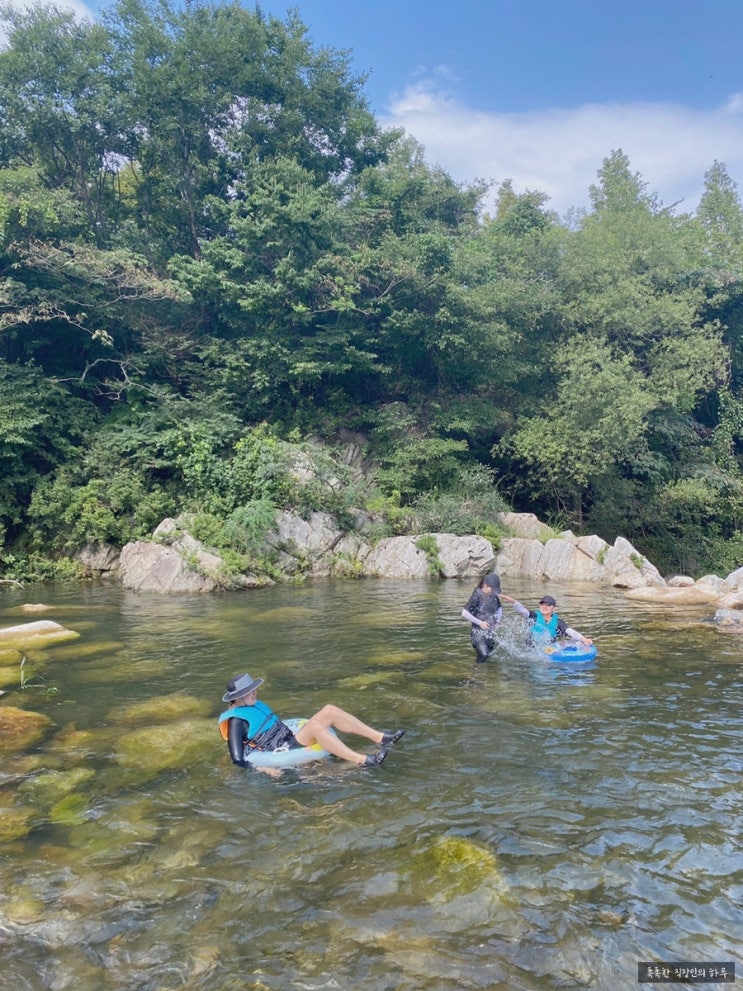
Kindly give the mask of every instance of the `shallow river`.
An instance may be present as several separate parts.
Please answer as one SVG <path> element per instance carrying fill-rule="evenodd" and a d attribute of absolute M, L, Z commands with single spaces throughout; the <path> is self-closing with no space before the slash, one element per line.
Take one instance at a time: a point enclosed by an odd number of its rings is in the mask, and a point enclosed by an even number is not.
<path fill-rule="evenodd" d="M 16 674 L 6 665 L 1 704 L 35 711 L 52 719 L 41 740 L 20 753 L 0 753 L 0 814 L 7 826 L 0 845 L 0 988 L 16 991 L 171 991 L 295 991 L 462 991 L 466 989 L 619 991 L 638 987 L 638 963 L 735 961 L 741 979 L 743 876 L 741 773 L 741 640 L 714 631 L 709 608 L 665 610 L 629 602 L 619 591 L 572 585 L 562 589 L 518 580 L 503 587 L 531 607 L 549 590 L 569 624 L 594 637 L 600 654 L 592 667 L 550 664 L 524 651 L 522 620 L 507 606 L 500 643 L 489 663 L 476 666 L 466 623 L 458 616 L 474 584 L 366 580 L 210 596 L 155 597 L 101 585 L 0 590 L 0 627 L 49 618 L 80 634 L 77 639 L 26 652 Z M 226 679 L 244 671 L 266 678 L 260 696 L 285 717 L 308 715 L 331 700 L 378 727 L 408 730 L 381 768 L 367 770 L 329 759 L 272 777 L 232 766 L 215 725 Z M 22 603 L 44 603 L 48 612 L 21 613 Z"/>

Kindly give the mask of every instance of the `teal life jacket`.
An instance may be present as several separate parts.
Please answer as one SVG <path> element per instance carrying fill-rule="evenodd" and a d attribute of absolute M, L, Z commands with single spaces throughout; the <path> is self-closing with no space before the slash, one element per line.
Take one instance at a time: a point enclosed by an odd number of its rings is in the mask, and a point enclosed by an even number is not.
<path fill-rule="evenodd" d="M 221 714 L 218 719 L 221 734 L 226 741 L 228 737 L 228 724 L 230 719 L 237 718 L 244 720 L 248 725 L 247 737 L 246 741 L 249 746 L 255 747 L 266 732 L 275 728 L 280 721 L 273 711 L 264 702 L 257 701 L 251 706 L 242 706 L 230 707 Z"/>
<path fill-rule="evenodd" d="M 558 634 L 559 622 L 559 616 L 554 612 L 548 623 L 541 612 L 537 609 L 534 614 L 535 616 L 532 627 L 532 636 L 539 641 L 551 641 L 555 640 Z"/>

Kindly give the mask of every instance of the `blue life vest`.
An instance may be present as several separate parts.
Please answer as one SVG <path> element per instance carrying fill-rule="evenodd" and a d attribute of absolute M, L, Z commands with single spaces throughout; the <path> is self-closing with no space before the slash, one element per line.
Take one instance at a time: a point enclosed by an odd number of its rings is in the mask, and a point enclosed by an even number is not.
<path fill-rule="evenodd" d="M 224 739 L 227 739 L 227 725 L 230 719 L 237 718 L 244 720 L 248 724 L 247 743 L 255 742 L 257 737 L 262 737 L 268 731 L 274 728 L 279 723 L 279 719 L 267 705 L 261 701 L 257 701 L 251 706 L 244 706 L 230 707 L 219 716 L 220 731 Z"/>
<path fill-rule="evenodd" d="M 532 629 L 532 636 L 536 639 L 542 641 L 551 640 L 555 640 L 558 634 L 559 622 L 558 615 L 554 612 L 548 623 L 541 612 L 538 609 L 534 614 L 534 619 Z"/>

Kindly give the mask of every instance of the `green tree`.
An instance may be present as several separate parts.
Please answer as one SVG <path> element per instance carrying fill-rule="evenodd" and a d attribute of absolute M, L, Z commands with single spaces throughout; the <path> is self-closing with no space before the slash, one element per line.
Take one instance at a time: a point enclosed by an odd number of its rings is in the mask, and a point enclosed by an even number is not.
<path fill-rule="evenodd" d="M 83 427 L 84 417 L 82 404 L 71 399 L 65 391 L 46 378 L 38 368 L 10 364 L 0 358 L 0 525 L 3 537 L 7 531 L 17 532 L 18 525 L 25 522 L 26 512 L 33 488 L 40 478 L 51 472 L 73 454 L 74 447 L 81 442 L 85 432 Z"/>
<path fill-rule="evenodd" d="M 76 20 L 73 12 L 48 5 L 20 8 L 7 3 L 0 5 L 0 17 L 7 25 L 8 43 L 0 52 L 0 127 L 4 133 L 0 161 L 2 167 L 34 166 L 47 188 L 72 192 L 84 213 L 86 233 L 99 247 L 110 244 L 112 222 L 116 215 L 117 175 L 121 156 L 127 153 L 129 131 L 124 94 L 114 67 L 115 60 L 108 31 L 101 24 Z"/>
<path fill-rule="evenodd" d="M 295 14 L 283 22 L 231 2 L 195 2 L 179 8 L 168 0 L 118 0 L 106 16 L 116 45 L 118 71 L 128 93 L 128 108 L 137 140 L 132 153 L 131 183 L 137 200 L 137 229 L 147 231 L 152 256 L 163 260 L 175 252 L 200 259 L 204 244 L 221 231 L 212 227 L 216 215 L 203 209 L 208 196 L 230 201 L 234 184 L 242 181 L 255 164 L 287 156 L 313 175 L 315 184 L 331 181 L 339 184 L 384 154 L 387 142 L 367 106 L 362 90 L 363 79 L 350 74 L 348 55 L 325 48 L 315 50 L 306 37 L 308 31 Z"/>
<path fill-rule="evenodd" d="M 643 374 L 632 367 L 631 355 L 615 355 L 608 345 L 584 335 L 577 335 L 554 356 L 553 363 L 559 379 L 555 396 L 542 403 L 537 413 L 522 420 L 518 429 L 500 445 L 526 463 L 554 495 L 558 509 L 568 512 L 579 527 L 582 522 L 584 493 L 592 483 L 644 459 L 648 426 L 647 415 L 656 404 Z"/>

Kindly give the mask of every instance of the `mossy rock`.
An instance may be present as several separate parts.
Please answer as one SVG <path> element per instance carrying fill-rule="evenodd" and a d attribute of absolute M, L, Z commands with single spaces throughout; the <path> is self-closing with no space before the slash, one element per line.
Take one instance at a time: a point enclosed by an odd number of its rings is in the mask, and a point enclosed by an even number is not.
<path fill-rule="evenodd" d="M 93 657 L 97 655 L 104 655 L 107 659 L 113 654 L 122 650 L 122 643 L 118 641 L 99 641 L 81 644 L 74 643 L 66 644 L 55 649 L 54 656 L 54 660 L 78 660 L 85 658 Z"/>
<path fill-rule="evenodd" d="M 471 893 L 480 887 L 485 886 L 506 892 L 507 886 L 499 869 L 495 855 L 491 850 L 462 836 L 450 835 L 434 839 L 427 848 L 412 857 L 412 867 L 417 875 L 426 879 L 427 884 L 435 883 L 439 893 L 443 891 L 449 896 Z"/>
<path fill-rule="evenodd" d="M 116 682 L 137 682 L 146 683 L 153 679 L 166 675 L 170 671 L 171 663 L 167 658 L 157 659 L 142 659 L 134 661 L 120 654 L 112 658 L 106 658 L 104 662 L 88 665 L 77 673 L 77 678 L 80 683 L 91 684 L 110 684 Z"/>
<path fill-rule="evenodd" d="M 7 753 L 20 751 L 39 742 L 47 733 L 52 724 L 52 719 L 42 714 L 9 706 L 0 706 L 0 752 Z"/>
<path fill-rule="evenodd" d="M 204 762 L 205 754 L 213 753 L 217 755 L 221 750 L 221 742 L 215 720 L 190 718 L 167 724 L 137 729 L 119 736 L 115 746 L 114 760 L 129 772 L 130 778 L 146 782 L 166 770 L 178 769 L 187 770 L 196 763 Z"/>
<path fill-rule="evenodd" d="M 24 886 L 13 890 L 4 906 L 4 917 L 16 925 L 30 925 L 43 919 L 45 914 L 46 908 L 44 901 L 29 888 Z"/>
<path fill-rule="evenodd" d="M 110 731 L 92 730 L 80 730 L 74 724 L 70 724 L 57 733 L 47 745 L 47 752 L 68 756 L 82 758 L 88 755 L 95 755 L 110 750 Z"/>
<path fill-rule="evenodd" d="M 19 662 L 13 666 L 0 666 L 0 688 L 6 688 L 11 686 L 20 688 L 20 659 L 21 655 L 19 655 Z M 0 664 L 3 664 L 2 660 L 0 660 Z"/>
<path fill-rule="evenodd" d="M 74 792 L 67 795 L 52 806 L 48 815 L 51 822 L 68 826 L 77 825 L 87 820 L 90 804 L 85 795 Z"/>
<path fill-rule="evenodd" d="M 261 621 L 271 623 L 287 623 L 296 620 L 304 620 L 316 618 L 317 614 L 313 609 L 303 606 L 283 606 L 261 611 L 260 615 L 253 617 L 254 621 Z"/>
<path fill-rule="evenodd" d="M 0 805 L 0 844 L 24 838 L 32 830 L 37 813 L 34 809 L 15 806 L 7 807 Z"/>
<path fill-rule="evenodd" d="M 338 685 L 344 689 L 362 690 L 373 686 L 382 684 L 387 685 L 390 678 L 389 673 L 383 672 L 372 672 L 342 679 Z"/>
<path fill-rule="evenodd" d="M 35 805 L 54 806 L 72 792 L 76 792 L 89 781 L 95 777 L 95 772 L 89 768 L 78 767 L 62 771 L 50 771 L 38 775 L 23 783 L 18 791 Z"/>
<path fill-rule="evenodd" d="M 175 694 L 156 698 L 133 704 L 112 716 L 114 722 L 129 726 L 145 724 L 150 725 L 197 717 L 208 718 L 213 710 L 213 706 L 208 700 L 186 696 L 181 694 Z"/>
<path fill-rule="evenodd" d="M 382 648 L 369 653 L 367 660 L 369 664 L 401 667 L 407 664 L 416 663 L 420 663 L 426 660 L 427 654 L 423 651 L 401 650 L 386 649 Z"/>
<path fill-rule="evenodd" d="M 41 620 L 36 622 L 24 624 L 12 627 L 0 628 L 0 643 L 5 650 L 10 648 L 21 650 L 28 648 L 42 648 L 54 643 L 79 638 L 79 633 L 68 629 L 50 620 Z"/>

